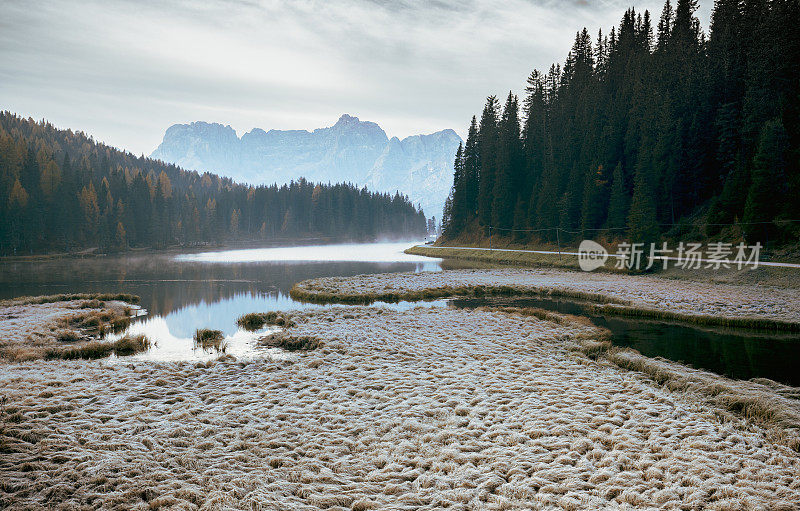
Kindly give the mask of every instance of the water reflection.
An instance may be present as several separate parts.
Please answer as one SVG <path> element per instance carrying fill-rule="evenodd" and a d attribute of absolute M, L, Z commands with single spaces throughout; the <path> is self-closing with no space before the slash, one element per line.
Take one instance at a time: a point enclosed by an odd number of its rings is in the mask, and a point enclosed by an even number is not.
<path fill-rule="evenodd" d="M 349 276 L 389 272 L 440 271 L 441 267 L 438 261 L 429 259 L 422 262 L 409 261 L 399 248 L 408 248 L 412 243 L 398 244 L 391 243 L 389 250 L 381 244 L 358 245 L 361 261 L 329 261 L 322 259 L 336 252 L 337 248 L 325 247 L 322 255 L 313 255 L 315 247 L 300 247 L 307 252 L 306 261 L 262 260 L 247 262 L 229 262 L 217 256 L 203 256 L 208 262 L 182 260 L 185 254 L 160 253 L 144 255 L 57 260 L 38 262 L 11 262 L 0 265 L 0 299 L 26 295 L 36 295 L 73 292 L 126 292 L 140 296 L 142 306 L 152 314 L 165 315 L 192 305 L 215 304 L 221 300 L 246 295 L 257 301 L 265 297 L 283 300 L 296 281 L 327 276 Z M 373 254 L 376 260 L 368 261 Z M 196 258 L 203 254 L 191 254 Z"/>
<path fill-rule="evenodd" d="M 349 276 L 387 272 L 440 271 L 439 260 L 406 255 L 402 251 L 415 243 L 380 243 L 255 249 L 197 253 L 162 253 L 34 262 L 13 262 L 0 265 L 0 299 L 18 296 L 81 292 L 123 292 L 139 295 L 147 315 L 136 320 L 128 331 L 115 335 L 111 340 L 127 333 L 146 335 L 157 344 L 152 350 L 133 358 L 167 360 L 203 360 L 217 355 L 193 349 L 193 335 L 197 328 L 208 328 L 222 331 L 230 353 L 238 357 L 279 353 L 274 350 L 265 352 L 257 346 L 257 341 L 265 332 L 250 333 L 238 328 L 235 320 L 244 313 L 313 307 L 290 299 L 288 292 L 297 281 L 326 276 Z M 417 304 L 401 303 L 386 306 L 404 309 Z M 446 302 L 440 301 L 428 305 L 444 306 Z"/>

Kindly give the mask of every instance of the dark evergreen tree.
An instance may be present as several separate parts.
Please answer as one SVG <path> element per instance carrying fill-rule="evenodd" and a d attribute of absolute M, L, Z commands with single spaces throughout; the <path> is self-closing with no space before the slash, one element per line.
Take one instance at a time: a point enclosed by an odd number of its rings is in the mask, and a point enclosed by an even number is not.
<path fill-rule="evenodd" d="M 498 102 L 495 96 L 488 97 L 481 117 L 478 134 L 477 151 L 480 163 L 478 201 L 477 207 L 479 219 L 484 226 L 490 226 L 492 219 L 492 206 L 496 172 L 498 135 Z"/>

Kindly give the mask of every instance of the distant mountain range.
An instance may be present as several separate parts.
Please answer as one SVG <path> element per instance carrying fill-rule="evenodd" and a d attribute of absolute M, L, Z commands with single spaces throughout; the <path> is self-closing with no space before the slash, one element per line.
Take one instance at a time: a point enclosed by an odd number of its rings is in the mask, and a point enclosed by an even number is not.
<path fill-rule="evenodd" d="M 414 204 L 421 205 L 427 216 L 441 218 L 443 206 L 452 184 L 454 155 L 461 139 L 451 128 L 427 135 L 414 135 L 401 140 L 396 137 L 389 138 L 379 125 L 345 114 L 333 126 L 312 131 L 296 130 L 264 130 L 256 128 L 238 137 L 234 129 L 217 123 L 195 122 L 188 124 L 176 124 L 167 129 L 162 142 L 150 156 L 192 170 L 215 172 L 245 183 L 260 184 L 285 183 L 303 177 L 312 182 L 349 182 L 376 191 L 393 193 L 397 191 L 408 196 Z"/>

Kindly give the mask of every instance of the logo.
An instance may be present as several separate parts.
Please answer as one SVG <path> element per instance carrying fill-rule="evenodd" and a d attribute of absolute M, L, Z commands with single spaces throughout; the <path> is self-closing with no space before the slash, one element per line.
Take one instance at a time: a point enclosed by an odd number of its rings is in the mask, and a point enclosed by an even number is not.
<path fill-rule="evenodd" d="M 590 272 L 603 266 L 609 257 L 607 250 L 601 245 L 591 240 L 583 240 L 579 246 L 579 251 L 578 255 L 580 268 L 584 271 Z"/>

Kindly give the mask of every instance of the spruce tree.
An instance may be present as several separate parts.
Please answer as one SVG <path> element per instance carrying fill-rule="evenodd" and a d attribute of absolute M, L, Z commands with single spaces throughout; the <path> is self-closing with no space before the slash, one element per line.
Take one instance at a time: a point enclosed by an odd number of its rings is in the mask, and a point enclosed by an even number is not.
<path fill-rule="evenodd" d="M 484 228 L 490 226 L 492 221 L 492 205 L 496 174 L 498 122 L 498 102 L 496 96 L 489 96 L 481 116 L 478 134 L 477 150 L 480 162 L 480 170 L 478 200 L 478 216 Z"/>
<path fill-rule="evenodd" d="M 763 243 L 774 240 L 778 230 L 771 222 L 779 213 L 785 197 L 786 169 L 786 151 L 788 139 L 786 132 L 780 119 L 774 119 L 769 121 L 763 126 L 757 152 L 753 161 L 752 177 L 742 219 L 745 236 L 749 242 L 759 241 Z"/>

